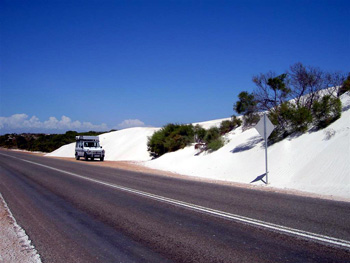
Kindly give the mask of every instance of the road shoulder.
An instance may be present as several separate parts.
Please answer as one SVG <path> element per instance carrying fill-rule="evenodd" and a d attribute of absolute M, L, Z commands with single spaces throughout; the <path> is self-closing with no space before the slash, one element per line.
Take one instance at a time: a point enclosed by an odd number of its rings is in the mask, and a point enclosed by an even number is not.
<path fill-rule="evenodd" d="M 25 232 L 17 223 L 0 192 L 0 194 L 0 254 L 0 262 L 20 262 L 37 263 L 42 262 L 39 255 L 29 239 Z"/>

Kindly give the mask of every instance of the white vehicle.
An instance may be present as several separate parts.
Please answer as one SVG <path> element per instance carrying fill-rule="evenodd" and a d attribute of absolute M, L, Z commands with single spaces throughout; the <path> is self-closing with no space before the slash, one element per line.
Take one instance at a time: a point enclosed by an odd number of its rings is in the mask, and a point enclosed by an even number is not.
<path fill-rule="evenodd" d="M 87 161 L 89 157 L 92 161 L 94 158 L 98 158 L 102 161 L 103 161 L 105 156 L 105 152 L 99 144 L 99 137 L 97 136 L 76 136 L 75 159 L 78 160 L 82 157 Z"/>

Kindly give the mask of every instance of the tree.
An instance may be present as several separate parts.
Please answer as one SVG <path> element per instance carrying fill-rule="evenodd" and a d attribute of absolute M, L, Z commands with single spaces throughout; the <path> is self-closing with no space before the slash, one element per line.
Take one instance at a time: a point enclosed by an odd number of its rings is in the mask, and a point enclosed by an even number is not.
<path fill-rule="evenodd" d="M 343 81 L 343 83 L 338 92 L 338 97 L 347 92 L 350 93 L 350 73 L 349 73 L 346 79 L 346 80 Z"/>
<path fill-rule="evenodd" d="M 287 74 L 283 74 L 276 76 L 276 73 L 270 72 L 266 74 L 262 74 L 253 77 L 253 81 L 257 87 L 254 92 L 254 97 L 256 101 L 258 111 L 267 111 L 278 106 L 279 105 L 291 98 L 291 90 L 288 83 Z"/>
<path fill-rule="evenodd" d="M 256 110 L 256 102 L 254 96 L 254 94 L 243 91 L 238 95 L 239 101 L 236 102 L 234 106 L 234 110 L 239 114 L 243 114 L 244 115 L 255 112 Z"/>
<path fill-rule="evenodd" d="M 256 103 L 255 107 L 258 112 L 267 111 L 272 122 L 276 127 L 274 132 L 271 136 L 274 142 L 278 141 L 295 132 L 303 132 L 307 131 L 312 123 L 318 128 L 324 128 L 341 116 L 341 102 L 337 97 L 344 92 L 349 91 L 350 75 L 346 81 L 344 75 L 338 72 L 332 73 L 326 72 L 316 67 L 306 67 L 300 63 L 296 63 L 290 67 L 289 71 L 280 75 L 271 72 L 253 77 L 253 82 L 257 85 L 252 95 Z M 247 109 L 236 103 L 237 109 Z M 244 94 L 243 98 L 246 98 L 248 94 Z"/>
<path fill-rule="evenodd" d="M 345 79 L 345 77 L 342 73 L 338 72 L 330 73 L 331 72 L 326 72 L 316 67 L 312 67 L 310 66 L 306 67 L 300 62 L 291 66 L 288 75 L 290 78 L 290 83 L 292 87 L 292 94 L 296 101 L 297 106 L 307 107 L 310 111 L 314 102 L 320 99 L 322 94 L 319 92 L 322 90 L 328 91 L 327 93 L 331 96 L 337 97 L 337 89 L 341 86 Z"/>
<path fill-rule="evenodd" d="M 246 127 L 250 126 L 258 122 L 259 121 L 259 117 L 257 113 L 257 102 L 255 98 L 253 93 L 249 93 L 245 91 L 242 91 L 238 96 L 239 100 L 234 104 L 234 110 L 239 114 L 243 114 L 243 126 Z"/>

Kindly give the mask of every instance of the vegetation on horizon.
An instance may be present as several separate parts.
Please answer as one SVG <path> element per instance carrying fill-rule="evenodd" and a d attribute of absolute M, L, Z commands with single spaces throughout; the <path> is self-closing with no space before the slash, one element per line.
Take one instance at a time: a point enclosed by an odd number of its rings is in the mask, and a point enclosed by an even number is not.
<path fill-rule="evenodd" d="M 0 147 L 3 147 L 11 149 L 19 149 L 33 151 L 47 152 L 51 152 L 66 144 L 70 143 L 75 142 L 75 136 L 81 135 L 96 136 L 106 132 L 98 132 L 92 131 L 79 133 L 75 131 L 68 131 L 64 134 L 42 134 L 26 133 L 18 134 L 14 133 L 12 134 L 7 134 L 0 136 Z"/>

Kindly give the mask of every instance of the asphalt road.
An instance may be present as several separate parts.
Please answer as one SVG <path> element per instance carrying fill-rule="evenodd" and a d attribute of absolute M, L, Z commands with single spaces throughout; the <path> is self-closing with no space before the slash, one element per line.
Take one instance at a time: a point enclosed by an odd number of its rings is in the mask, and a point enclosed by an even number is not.
<path fill-rule="evenodd" d="M 40 254 L 43 262 L 350 262 L 350 203 L 330 201 L 200 182 L 127 171 L 111 168 L 88 165 L 83 161 L 73 162 L 0 149 L 0 191 L 8 204 L 18 223 L 24 228 Z"/>

